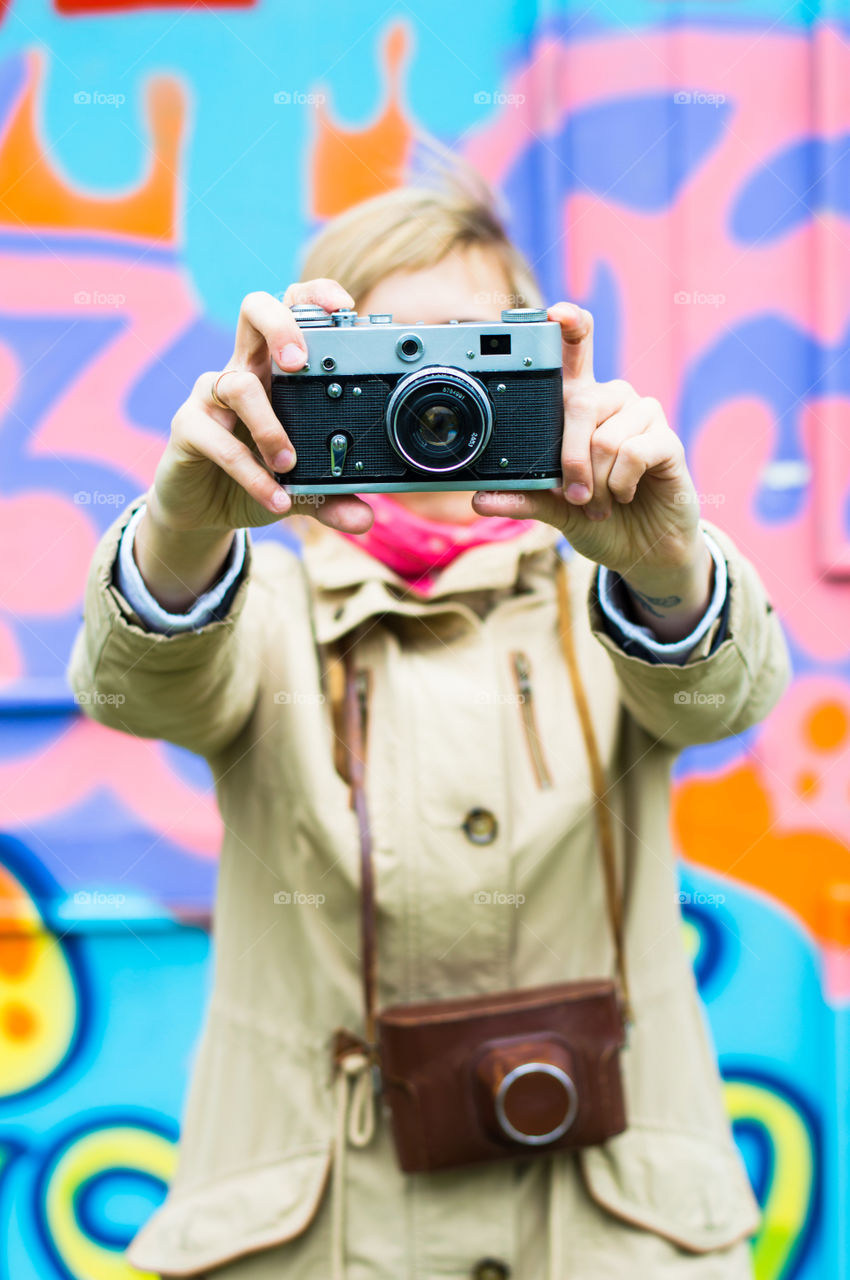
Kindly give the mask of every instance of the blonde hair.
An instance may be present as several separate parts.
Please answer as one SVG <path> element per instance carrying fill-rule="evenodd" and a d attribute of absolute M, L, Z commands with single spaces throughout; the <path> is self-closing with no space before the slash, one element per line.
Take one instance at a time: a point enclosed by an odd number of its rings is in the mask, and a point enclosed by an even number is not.
<path fill-rule="evenodd" d="M 504 307 L 540 305 L 541 292 L 528 261 L 508 236 L 497 208 L 495 195 L 481 176 L 454 158 L 444 159 L 435 168 L 437 181 L 419 181 L 396 188 L 355 205 L 326 224 L 306 247 L 301 273 L 301 279 L 331 278 L 342 284 L 354 298 L 356 307 L 378 282 L 397 271 L 415 271 L 437 265 L 450 251 L 475 246 L 491 250 L 503 269 L 508 287 Z"/>

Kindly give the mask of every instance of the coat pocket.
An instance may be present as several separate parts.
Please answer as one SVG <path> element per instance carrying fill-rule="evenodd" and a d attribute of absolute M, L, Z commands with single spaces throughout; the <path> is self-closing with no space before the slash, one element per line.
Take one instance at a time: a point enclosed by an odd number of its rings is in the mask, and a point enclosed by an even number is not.
<path fill-rule="evenodd" d="M 753 1192 L 744 1165 L 731 1136 L 727 1144 L 694 1134 L 633 1126 L 604 1144 L 579 1150 L 579 1165 L 589 1194 L 599 1206 L 629 1224 L 654 1232 L 691 1253 L 704 1253 L 723 1248 L 754 1234 L 761 1224 L 761 1211 Z"/>
<path fill-rule="evenodd" d="M 227 1176 L 190 1193 L 172 1192 L 132 1241 L 124 1255 L 133 1267 L 165 1277 L 192 1277 L 203 1280 L 204 1272 L 250 1253 L 284 1243 L 303 1233 L 315 1216 L 321 1203 L 330 1170 L 331 1150 L 329 1145 L 295 1152 L 283 1161 Z"/>

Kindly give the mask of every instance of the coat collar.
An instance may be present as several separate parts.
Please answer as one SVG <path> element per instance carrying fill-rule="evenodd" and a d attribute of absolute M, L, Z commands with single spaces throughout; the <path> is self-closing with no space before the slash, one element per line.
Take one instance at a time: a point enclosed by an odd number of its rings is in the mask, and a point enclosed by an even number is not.
<path fill-rule="evenodd" d="M 330 642 L 374 614 L 391 612 L 422 617 L 448 613 L 465 616 L 471 626 L 479 622 L 475 610 L 456 597 L 465 593 L 511 592 L 521 573 L 550 561 L 552 550 L 564 536 L 555 528 L 542 522 L 529 520 L 527 526 L 516 538 L 468 548 L 440 572 L 427 598 L 410 589 L 402 577 L 344 536 L 312 521 L 302 529 L 301 550 L 303 564 L 313 591 L 316 633 L 319 643 Z"/>

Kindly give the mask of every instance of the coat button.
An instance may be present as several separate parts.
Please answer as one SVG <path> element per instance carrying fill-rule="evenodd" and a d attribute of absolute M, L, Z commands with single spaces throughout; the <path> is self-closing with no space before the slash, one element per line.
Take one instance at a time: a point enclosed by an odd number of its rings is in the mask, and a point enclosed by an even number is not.
<path fill-rule="evenodd" d="M 507 1280 L 510 1275 L 510 1268 L 502 1261 L 491 1258 L 485 1258 L 476 1263 L 471 1273 L 473 1280 Z"/>
<path fill-rule="evenodd" d="M 463 829 L 470 842 L 481 845 L 492 843 L 496 838 L 498 831 L 498 824 L 496 818 L 489 810 L 481 808 L 473 808 L 467 815 L 463 823 Z"/>
<path fill-rule="evenodd" d="M 335 620 L 340 620 L 345 612 L 345 605 L 339 605 L 334 611 L 333 616 Z"/>

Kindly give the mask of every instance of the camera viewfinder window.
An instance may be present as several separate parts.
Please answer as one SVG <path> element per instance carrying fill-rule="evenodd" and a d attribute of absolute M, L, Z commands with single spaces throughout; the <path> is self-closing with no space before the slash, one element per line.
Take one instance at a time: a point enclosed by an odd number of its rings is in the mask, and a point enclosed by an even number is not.
<path fill-rule="evenodd" d="M 482 334 L 480 338 L 480 355 L 510 355 L 511 351 L 511 334 L 505 334 L 493 335 Z"/>

